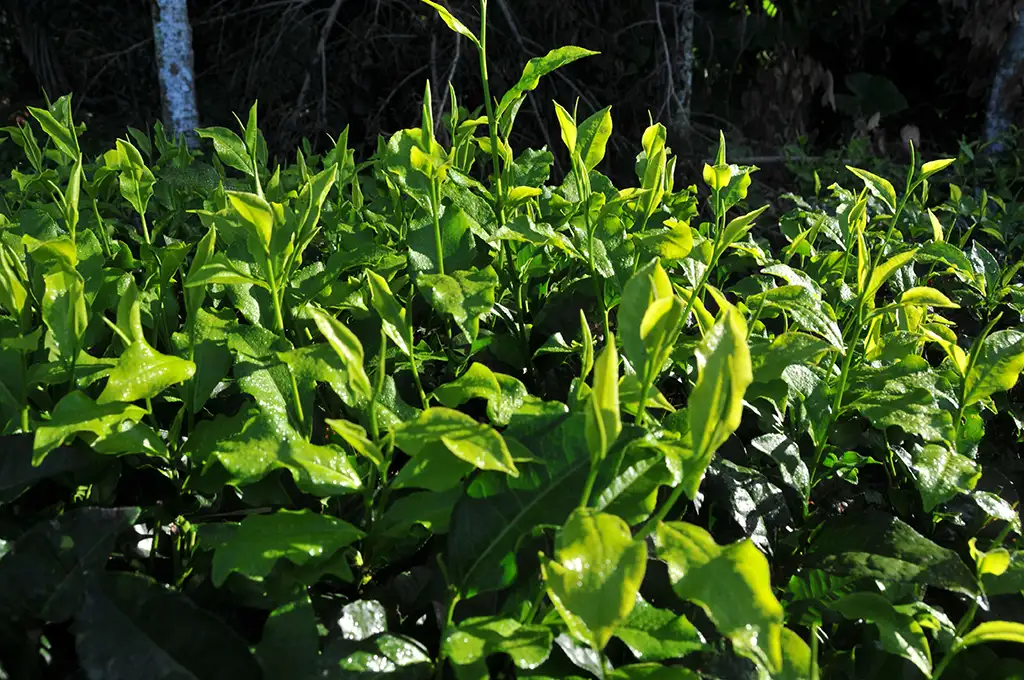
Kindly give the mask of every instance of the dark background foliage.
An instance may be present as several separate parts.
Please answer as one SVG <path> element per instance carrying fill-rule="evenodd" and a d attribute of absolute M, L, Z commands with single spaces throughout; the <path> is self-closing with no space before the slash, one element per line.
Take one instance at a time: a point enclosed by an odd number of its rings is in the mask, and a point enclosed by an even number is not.
<path fill-rule="evenodd" d="M 692 129 L 669 140 L 683 156 L 704 157 L 722 128 L 740 155 L 778 155 L 785 145 L 803 141 L 812 149 L 841 146 L 858 134 L 870 137 L 872 151 L 880 155 L 901 153 L 904 125 L 917 126 L 924 151 L 952 153 L 960 136 L 977 137 L 994 63 L 1016 11 L 1016 0 L 853 0 L 841 3 L 812 0 L 695 0 Z M 462 103 L 481 102 L 475 56 L 419 0 L 341 0 L 330 23 L 335 0 L 205 0 L 190 3 L 201 124 L 232 125 L 232 114 L 259 98 L 263 128 L 273 149 L 284 154 L 305 136 L 317 147 L 348 124 L 361 152 L 372 152 L 375 134 L 409 126 L 416 119 L 425 79 L 430 78 L 439 96 L 450 76 Z M 618 132 L 608 173 L 630 173 L 636 144 L 651 115 L 666 122 L 675 114 L 669 88 L 678 85 L 678 0 L 495 0 L 491 8 L 492 75 L 498 93 L 517 79 L 526 60 L 565 43 L 600 50 L 600 56 L 575 64 L 545 81 L 520 118 L 521 146 L 547 144 L 558 137 L 555 118 L 543 103 L 554 97 L 570 107 L 577 96 L 584 114 L 611 103 Z M 161 115 L 149 3 L 142 0 L 3 0 L 0 4 L 0 84 L 3 118 L 14 118 L 28 104 L 40 104 L 44 88 L 51 97 L 73 90 L 78 119 L 88 122 L 94 142 L 104 144 L 130 124 L 141 128 Z M 448 7 L 473 27 L 479 24 L 477 0 L 449 0 Z M 876 111 L 882 114 L 875 129 L 865 124 Z M 438 107 L 448 98 L 435 96 Z"/>

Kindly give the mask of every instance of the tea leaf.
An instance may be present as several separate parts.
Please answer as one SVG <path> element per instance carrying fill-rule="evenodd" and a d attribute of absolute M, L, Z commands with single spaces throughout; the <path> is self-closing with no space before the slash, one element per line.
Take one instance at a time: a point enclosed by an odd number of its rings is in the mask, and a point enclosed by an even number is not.
<path fill-rule="evenodd" d="M 262 670 L 250 652 L 246 641 L 222 621 L 199 607 L 184 596 L 136 573 L 106 573 L 91 586 L 71 628 L 75 636 L 75 647 L 83 669 L 91 675 L 117 680 L 138 679 L 141 667 L 151 677 L 188 677 L 200 680 L 213 680 L 235 671 L 249 677 L 260 677 Z"/>
<path fill-rule="evenodd" d="M 990 334 L 984 339 L 976 360 L 966 378 L 964 406 L 968 406 L 996 393 L 1009 390 L 1015 385 L 1024 366 L 1024 333 L 1017 330 L 1002 330 Z"/>
<path fill-rule="evenodd" d="M 978 593 L 976 580 L 956 553 L 940 546 L 917 532 L 901 520 L 880 512 L 870 511 L 851 516 L 834 517 L 825 521 L 810 544 L 803 558 L 805 562 L 832 574 L 854 578 L 875 578 L 885 581 L 921 584 L 967 594 Z"/>
<path fill-rule="evenodd" d="M 457 677 L 474 673 L 488 675 L 486 660 L 492 654 L 508 654 L 517 668 L 529 670 L 540 666 L 549 656 L 553 638 L 550 628 L 540 625 L 523 625 L 514 619 L 488 616 L 470 618 L 463 621 L 445 635 L 442 645 L 445 655 L 456 668 Z"/>
<path fill-rule="evenodd" d="M 229 167 L 239 170 L 251 177 L 255 175 L 255 169 L 242 139 L 229 129 L 221 127 L 208 127 L 195 130 L 199 137 L 212 140 L 216 154 L 220 161 Z"/>
<path fill-rule="evenodd" d="M 367 269 L 366 273 L 371 292 L 371 301 L 381 320 L 386 334 L 406 356 L 412 356 L 412 348 L 410 342 L 412 335 L 412 327 L 406 319 L 406 310 L 400 306 L 391 291 L 387 281 L 371 270 Z"/>
<path fill-rule="evenodd" d="M 490 265 L 483 269 L 469 272 L 457 271 L 451 274 L 421 274 L 416 281 L 417 288 L 434 309 L 452 318 L 466 334 L 470 341 L 475 341 L 479 332 L 480 318 L 490 312 L 495 302 L 495 289 L 498 284 L 497 274 Z"/>
<path fill-rule="evenodd" d="M 892 184 L 887 180 L 868 171 L 846 165 L 848 170 L 863 180 L 870 193 L 883 202 L 891 212 L 896 212 L 897 200 L 896 193 Z"/>
<path fill-rule="evenodd" d="M 233 416 L 221 416 L 199 423 L 183 448 L 183 453 L 200 466 L 204 473 L 210 475 L 210 483 L 229 484 L 241 487 L 258 482 L 276 469 L 288 469 L 299 488 L 309 493 L 325 496 L 343 495 L 359 489 L 362 485 L 359 475 L 343 452 L 336 448 L 311 444 L 279 419 L 272 419 L 252 405 Z M 214 474 L 219 466 L 224 471 L 219 478 Z M 201 487 L 208 482 L 198 481 Z"/>
<path fill-rule="evenodd" d="M 978 644 L 986 644 L 992 642 L 1012 642 L 1024 645 L 1024 624 L 1008 621 L 985 621 L 977 626 L 961 639 L 960 644 L 964 649 Z"/>
<path fill-rule="evenodd" d="M 144 409 L 124 403 L 96 403 L 81 391 L 74 391 L 62 398 L 54 408 L 50 420 L 40 424 L 35 433 L 33 448 L 33 465 L 39 465 L 50 452 L 76 435 L 89 434 L 96 440 L 115 435 L 122 429 L 125 423 L 134 423 L 140 421 L 146 414 Z"/>
<path fill-rule="evenodd" d="M 603 460 L 609 449 L 614 443 L 622 429 L 618 389 L 618 359 L 613 335 L 610 335 L 603 351 L 598 357 L 595 367 L 594 382 L 586 413 L 586 435 L 588 446 L 595 461 Z"/>
<path fill-rule="evenodd" d="M 578 130 L 577 146 L 579 150 L 580 157 L 586 170 L 594 170 L 604 158 L 608 141 L 612 133 L 612 126 L 611 107 L 609 106 L 595 113 L 580 124 Z"/>
<path fill-rule="evenodd" d="M 220 587 L 231 573 L 238 573 L 258 581 L 265 579 L 278 560 L 286 559 L 299 565 L 329 558 L 338 550 L 347 546 L 364 536 L 363 532 L 340 519 L 303 510 L 295 511 L 281 509 L 271 514 L 252 514 L 244 519 L 226 542 L 218 544 L 214 552 L 211 577 L 214 585 Z"/>
<path fill-rule="evenodd" d="M 504 439 L 491 427 L 478 423 L 469 416 L 449 408 L 435 407 L 422 412 L 416 419 L 404 425 L 395 432 L 395 443 L 414 460 L 404 468 L 395 481 L 400 486 L 409 485 L 422 474 L 420 456 L 425 459 L 436 458 L 446 450 L 448 458 L 453 457 L 476 469 L 501 471 L 514 477 L 519 475 Z M 442 491 L 449 487 L 424 486 L 436 491 Z M 455 470 L 462 470 L 460 465 Z"/>
<path fill-rule="evenodd" d="M 265 249 L 269 249 L 273 232 L 274 219 L 272 207 L 265 199 L 258 195 L 250 193 L 229 191 L 227 196 L 232 206 L 242 221 L 242 225 L 253 233 Z"/>
<path fill-rule="evenodd" d="M 549 596 L 574 636 L 600 650 L 606 646 L 615 629 L 633 609 L 646 568 L 646 547 L 642 541 L 634 541 L 625 522 L 616 516 L 580 509 L 573 514 L 558 533 L 555 546 L 555 560 L 542 559 L 541 570 Z"/>
<path fill-rule="evenodd" d="M 480 43 L 476 36 L 460 21 L 451 14 L 446 8 L 431 0 L 421 0 L 425 3 L 435 9 L 440 17 L 451 30 L 469 39 L 475 45 L 480 49 Z"/>
<path fill-rule="evenodd" d="M 961 493 L 969 493 L 981 478 L 981 468 L 969 458 L 953 451 L 945 444 L 929 444 L 922 447 L 914 447 L 913 466 L 917 485 L 921 493 L 925 511 L 930 512 L 938 505 L 946 502 Z"/>
<path fill-rule="evenodd" d="M 679 522 L 661 523 L 657 531 L 656 542 L 659 557 L 667 562 L 673 589 L 680 597 L 698 603 L 721 633 L 729 638 L 737 650 L 771 672 L 779 670 L 782 665 L 783 608 L 772 592 L 768 562 L 749 540 L 723 546 L 718 545 L 709 533 L 695 525 Z"/>
<path fill-rule="evenodd" d="M 615 629 L 614 636 L 624 642 L 637 659 L 644 661 L 660 661 L 680 658 L 692 652 L 703 650 L 705 646 L 705 639 L 687 618 L 667 610 L 655 607 L 638 596 L 637 601 L 628 616 Z"/>
<path fill-rule="evenodd" d="M 851 620 L 868 620 L 877 627 L 883 648 L 890 653 L 903 657 L 919 668 L 926 676 L 930 676 L 932 668 L 932 660 L 927 638 L 921 625 L 913 616 L 894 607 L 887 599 L 880 595 L 868 592 L 861 592 L 845 596 L 828 606 Z"/>
<path fill-rule="evenodd" d="M 342 323 L 319 308 L 312 308 L 312 314 L 317 326 L 328 342 L 331 347 L 342 361 L 348 373 L 349 384 L 356 393 L 368 401 L 373 399 L 373 390 L 368 376 L 365 371 L 363 349 L 357 337 Z"/>
<path fill-rule="evenodd" d="M 100 405 L 114 402 L 131 402 L 155 397 L 169 387 L 189 380 L 195 374 L 196 366 L 192 361 L 169 355 L 159 353 L 146 343 L 143 337 L 135 341 L 121 354 L 116 365 L 110 372 L 106 386 L 96 401 Z"/>
<path fill-rule="evenodd" d="M 482 363 L 474 362 L 465 373 L 456 380 L 436 388 L 432 395 L 448 408 L 455 408 L 474 398 L 481 398 L 487 401 L 487 416 L 497 426 L 506 426 L 515 412 L 521 406 L 528 395 L 526 388 L 521 381 L 506 375 L 495 373 Z"/>
<path fill-rule="evenodd" d="M 737 310 L 730 306 L 724 310 L 697 350 L 698 378 L 690 397 L 688 410 L 689 428 L 692 437 L 694 458 L 692 465 L 688 465 L 684 478 L 686 492 L 691 498 L 695 496 L 707 466 L 716 450 L 727 440 L 740 424 L 743 407 L 743 396 L 752 379 L 752 372 L 749 350 L 746 340 L 746 324 Z"/>
<path fill-rule="evenodd" d="M 756 309 L 760 306 L 781 310 L 792 316 L 793 320 L 805 330 L 824 338 L 833 348 L 844 350 L 844 345 L 841 332 L 835 319 L 835 313 L 827 302 L 815 299 L 804 286 L 796 285 L 788 285 L 770 289 L 749 298 L 744 302 L 748 308 Z"/>

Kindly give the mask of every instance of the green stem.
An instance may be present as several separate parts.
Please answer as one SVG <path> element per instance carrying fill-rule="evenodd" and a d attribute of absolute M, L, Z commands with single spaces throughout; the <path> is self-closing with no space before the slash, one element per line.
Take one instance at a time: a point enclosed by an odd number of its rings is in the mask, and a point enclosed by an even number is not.
<path fill-rule="evenodd" d="M 440 226 L 439 222 L 440 200 L 440 192 L 437 178 L 431 179 L 431 214 L 433 226 L 436 253 L 438 272 L 441 276 L 445 274 L 444 259 Z"/>
<path fill-rule="evenodd" d="M 667 500 L 655 514 L 648 521 L 635 536 L 636 541 L 645 538 L 656 530 L 657 526 L 667 517 L 672 508 L 683 494 L 685 488 L 681 485 L 675 488 Z"/>
<path fill-rule="evenodd" d="M 410 292 L 407 304 L 407 318 L 409 321 L 409 336 L 408 341 L 410 349 L 409 357 L 412 375 L 420 400 L 422 409 L 428 409 L 428 402 L 427 397 L 422 386 L 416 363 L 415 355 L 414 334 L 412 323 L 412 303 L 415 292 L 414 290 Z"/>
<path fill-rule="evenodd" d="M 939 680 L 952 660 L 964 647 L 958 642 L 953 644 L 948 653 L 946 654 L 935 668 L 932 675 L 932 680 Z"/>
<path fill-rule="evenodd" d="M 954 446 L 959 442 L 968 395 L 968 377 L 971 373 L 980 353 L 984 341 L 1003 314 L 999 313 L 989 321 L 972 345 L 961 383 L 960 397 L 956 417 L 954 423 Z"/>
<path fill-rule="evenodd" d="M 811 652 L 809 676 L 811 680 L 819 680 L 819 646 L 818 633 L 819 625 L 816 621 L 810 628 L 810 643 Z"/>
<path fill-rule="evenodd" d="M 461 598 L 460 594 L 449 586 L 449 595 L 445 621 L 441 636 L 441 642 L 442 648 L 439 654 L 435 677 L 439 680 L 444 677 L 444 663 L 447 656 L 443 647 L 447 633 L 453 625 L 454 613 L 456 606 Z"/>
<path fill-rule="evenodd" d="M 586 508 L 589 504 L 590 500 L 596 481 L 599 470 L 599 461 L 592 460 L 592 462 L 588 476 L 581 497 L 579 505 L 580 508 Z"/>
<path fill-rule="evenodd" d="M 371 435 L 375 444 L 379 442 L 379 428 L 377 414 L 376 402 L 383 390 L 386 360 L 385 352 L 387 344 L 387 336 L 384 330 L 384 325 L 382 321 L 381 327 L 380 340 L 381 345 L 378 360 L 377 381 L 373 397 L 371 401 L 369 414 L 371 427 Z"/>
<path fill-rule="evenodd" d="M 646 415 L 646 411 L 647 393 L 651 388 L 654 378 L 655 367 L 648 363 L 644 368 L 644 374 L 641 387 L 640 400 L 635 421 L 636 425 L 641 425 Z"/>
<path fill-rule="evenodd" d="M 267 264 L 266 270 L 271 291 L 270 292 L 273 304 L 275 317 L 275 329 L 280 335 L 284 336 L 284 326 L 281 302 L 276 278 L 276 274 L 268 252 L 266 260 Z"/>
<path fill-rule="evenodd" d="M 532 624 L 546 596 L 546 590 L 543 585 L 541 585 L 536 596 L 533 601 L 530 608 L 520 622 L 527 625 Z"/>
<path fill-rule="evenodd" d="M 146 244 L 151 245 L 151 241 L 147 223 L 145 213 L 140 213 L 140 217 L 141 225 L 143 231 L 144 239 Z"/>

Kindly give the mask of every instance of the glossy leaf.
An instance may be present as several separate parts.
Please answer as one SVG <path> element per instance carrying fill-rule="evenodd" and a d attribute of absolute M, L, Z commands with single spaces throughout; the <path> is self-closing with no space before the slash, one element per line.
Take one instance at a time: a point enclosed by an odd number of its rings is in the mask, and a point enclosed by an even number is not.
<path fill-rule="evenodd" d="M 945 444 L 929 444 L 913 450 L 913 468 L 918 488 L 920 490 L 925 510 L 930 512 L 937 506 L 950 500 L 958 494 L 971 492 L 981 477 L 981 469 L 974 461 L 952 450 Z"/>
<path fill-rule="evenodd" d="M 386 280 L 371 270 L 367 269 L 366 273 L 371 292 L 371 300 L 374 308 L 379 315 L 383 324 L 385 333 L 406 356 L 411 356 L 412 350 L 410 344 L 412 336 L 412 330 L 409 322 L 406 318 L 406 310 L 397 301 L 392 293 Z"/>
<path fill-rule="evenodd" d="M 960 642 L 962 647 L 966 648 L 979 644 L 985 644 L 993 642 L 1009 642 L 1024 644 L 1024 624 L 1008 621 L 988 621 L 981 623 L 963 637 Z"/>
<path fill-rule="evenodd" d="M 454 381 L 445 384 L 433 390 L 433 395 L 442 404 L 453 409 L 476 397 L 487 401 L 487 417 L 497 426 L 507 426 L 513 414 L 522 406 L 528 394 L 526 387 L 518 380 L 505 374 L 495 373 L 483 363 L 474 362 L 464 374 Z"/>
<path fill-rule="evenodd" d="M 693 601 L 701 607 L 723 635 L 729 637 L 737 651 L 773 672 L 782 668 L 782 652 L 783 608 L 771 590 L 769 564 L 762 553 L 748 540 L 724 546 L 719 546 L 708 532 L 692 524 L 674 522 L 661 524 L 657 530 L 656 541 L 659 557 L 667 562 L 673 589 L 682 598 Z"/>
<path fill-rule="evenodd" d="M 469 28 L 450 13 L 446 8 L 431 0 L 421 0 L 436 10 L 439 16 L 451 30 L 469 39 L 472 43 L 478 47 L 480 46 L 479 41 Z"/>
<path fill-rule="evenodd" d="M 931 541 L 897 518 L 877 511 L 869 511 L 857 515 L 830 518 L 823 523 L 809 545 L 803 558 L 806 563 L 835 575 L 853 578 L 872 578 L 887 581 L 921 584 L 967 594 L 978 593 L 977 581 L 956 553 Z"/>
<path fill-rule="evenodd" d="M 701 634 L 685 616 L 675 614 L 671 611 L 655 607 L 638 596 L 635 606 L 626 618 L 616 627 L 614 635 L 627 645 L 635 657 L 641 661 L 660 661 L 680 658 L 690 653 L 705 649 L 705 640 Z"/>
<path fill-rule="evenodd" d="M 594 381 L 586 411 L 586 435 L 588 446 L 595 461 L 602 460 L 621 432 L 622 427 L 619 403 L 618 370 L 618 358 L 615 346 L 614 335 L 608 337 L 606 346 L 597 359 L 594 372 Z"/>
<path fill-rule="evenodd" d="M 220 161 L 229 167 L 239 170 L 249 176 L 255 176 L 255 171 L 251 158 L 246 150 L 244 141 L 231 130 L 221 127 L 209 127 L 195 130 L 199 137 L 209 139 L 213 142 L 214 149 Z"/>
<path fill-rule="evenodd" d="M 187 381 L 194 376 L 196 369 L 194 362 L 174 356 L 161 354 L 148 345 L 143 337 L 131 344 L 120 356 L 117 363 L 109 374 L 107 384 L 97 400 L 97 404 L 107 404 L 117 402 L 131 402 L 155 397 L 171 386 Z"/>
<path fill-rule="evenodd" d="M 114 403 L 98 404 L 81 391 L 75 391 L 62 398 L 55 407 L 49 421 L 40 424 L 35 433 L 33 447 L 33 465 L 39 465 L 51 451 L 75 436 L 86 436 L 90 442 L 94 443 L 107 437 L 112 437 L 123 431 L 126 425 L 139 422 L 147 414 L 144 409 L 125 403 Z"/>
<path fill-rule="evenodd" d="M 881 595 L 868 592 L 861 592 L 845 596 L 829 606 L 848 619 L 869 621 L 877 627 L 882 645 L 887 652 L 903 657 L 918 667 L 925 676 L 930 676 L 932 668 L 931 652 L 926 635 L 920 623 L 910 614 L 900 611 Z"/>
<path fill-rule="evenodd" d="M 804 330 L 825 339 L 834 348 L 842 350 L 844 346 L 842 335 L 835 318 L 835 314 L 827 302 L 815 299 L 804 286 L 796 285 L 788 285 L 774 288 L 750 297 L 744 303 L 748 308 L 756 309 L 760 307 L 777 309 L 791 316 L 792 320 Z"/>
<path fill-rule="evenodd" d="M 611 106 L 596 112 L 578 125 L 577 148 L 585 169 L 589 171 L 595 169 L 604 158 L 608 141 L 612 133 L 612 127 Z"/>
<path fill-rule="evenodd" d="M 399 487 L 409 486 L 441 491 L 448 489 L 472 469 L 492 470 L 515 476 L 519 474 L 503 437 L 490 426 L 479 423 L 465 413 L 442 407 L 434 407 L 422 412 L 415 420 L 405 424 L 395 432 L 395 440 L 398 447 L 413 458 L 401 471 L 393 483 Z"/>
<path fill-rule="evenodd" d="M 444 652 L 455 668 L 457 677 L 488 677 L 486 660 L 489 655 L 500 653 L 508 654 L 517 668 L 528 670 L 538 667 L 549 657 L 553 639 L 551 628 L 541 625 L 523 625 L 514 619 L 497 617 L 474 617 L 462 621 L 445 635 L 442 645 Z"/>
<path fill-rule="evenodd" d="M 434 309 L 453 319 L 473 342 L 479 333 L 480 318 L 490 312 L 495 303 L 495 289 L 498 283 L 497 275 L 491 266 L 473 272 L 457 271 L 450 275 L 442 274 L 420 275 L 417 279 L 417 287 Z"/>
<path fill-rule="evenodd" d="M 697 350 L 698 379 L 689 400 L 688 417 L 695 462 L 686 471 L 683 483 L 688 495 L 692 498 L 696 495 L 705 470 L 715 452 L 739 426 L 743 409 L 743 396 L 752 379 L 751 361 L 746 338 L 746 324 L 736 308 L 726 307 Z"/>
<path fill-rule="evenodd" d="M 347 494 L 360 488 L 362 483 L 358 474 L 345 454 L 337 448 L 311 444 L 279 419 L 271 419 L 255 407 L 251 406 L 230 417 L 221 416 L 199 423 L 182 451 L 208 472 L 215 473 L 219 467 L 227 475 L 220 483 L 242 486 L 258 482 L 276 469 L 288 469 L 300 489 L 317 495 L 332 496 Z"/>
<path fill-rule="evenodd" d="M 226 542 L 218 545 L 214 553 L 212 568 L 213 585 L 221 586 L 230 574 L 235 572 L 259 581 L 267 576 L 278 560 L 285 559 L 299 565 L 330 557 L 338 550 L 360 539 L 364 533 L 340 519 L 307 511 L 280 510 L 269 514 L 253 514 L 244 519 Z"/>
<path fill-rule="evenodd" d="M 861 179 L 870 192 L 874 196 L 884 203 L 890 212 L 895 212 L 897 205 L 897 199 L 895 190 L 892 184 L 887 180 L 868 171 L 852 167 L 847 165 L 847 169 Z"/>
<path fill-rule="evenodd" d="M 996 393 L 1009 390 L 1015 385 L 1024 366 L 1024 332 L 1013 330 L 1002 330 L 990 334 L 983 341 L 975 362 L 966 378 L 964 406 L 968 406 Z"/>
<path fill-rule="evenodd" d="M 646 548 L 643 542 L 633 540 L 628 525 L 618 517 L 582 509 L 573 514 L 559 532 L 555 544 L 555 560 L 542 560 L 542 573 L 549 596 L 573 635 L 597 649 L 604 649 L 615 629 L 633 609 L 646 568 Z"/>

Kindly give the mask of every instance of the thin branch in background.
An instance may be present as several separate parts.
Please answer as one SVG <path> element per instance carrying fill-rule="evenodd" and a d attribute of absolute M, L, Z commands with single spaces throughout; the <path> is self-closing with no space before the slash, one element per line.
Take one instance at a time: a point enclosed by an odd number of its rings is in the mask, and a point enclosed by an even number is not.
<path fill-rule="evenodd" d="M 319 64 L 321 68 L 321 118 L 326 119 L 327 106 L 326 101 L 326 60 L 325 49 L 331 31 L 344 0 L 335 0 L 329 10 L 325 21 L 321 28 L 320 36 L 318 41 L 313 60 L 306 72 L 293 113 L 293 120 L 297 120 L 304 110 L 306 105 L 306 100 L 311 83 L 313 69 Z"/>
<path fill-rule="evenodd" d="M 423 65 L 406 75 L 392 90 L 384 100 L 378 109 L 370 119 L 367 124 L 368 129 L 375 129 L 378 122 L 383 113 L 387 108 L 390 102 L 398 92 L 402 89 L 404 85 L 417 76 L 428 69 L 428 65 Z"/>
<path fill-rule="evenodd" d="M 453 80 L 461 55 L 461 40 L 462 36 L 458 33 L 454 33 L 455 45 L 455 51 L 453 59 L 445 80 L 444 88 L 438 92 L 438 96 L 434 99 L 438 102 L 438 108 L 433 117 L 435 121 L 439 121 L 443 116 L 449 102 L 448 90 Z M 448 133 L 446 127 L 442 125 L 441 129 L 446 139 Z M 450 140 L 453 144 L 455 140 Z M 453 110 L 452 115 L 456 114 Z"/>

